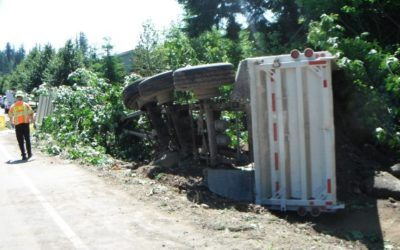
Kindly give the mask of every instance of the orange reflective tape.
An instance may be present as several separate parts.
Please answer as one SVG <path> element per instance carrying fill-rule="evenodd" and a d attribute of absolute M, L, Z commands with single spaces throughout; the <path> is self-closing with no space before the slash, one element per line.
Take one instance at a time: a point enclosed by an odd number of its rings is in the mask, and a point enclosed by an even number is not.
<path fill-rule="evenodd" d="M 20 101 L 18 101 L 12 106 L 10 110 L 11 114 L 13 114 L 14 125 L 18 125 L 24 123 L 29 123 L 29 116 L 32 112 L 31 111 L 30 106 Z"/>

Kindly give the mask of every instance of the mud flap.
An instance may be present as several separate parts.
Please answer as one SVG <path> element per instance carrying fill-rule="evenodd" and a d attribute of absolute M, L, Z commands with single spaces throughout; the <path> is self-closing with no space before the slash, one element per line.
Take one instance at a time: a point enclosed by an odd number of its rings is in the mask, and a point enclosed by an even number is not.
<path fill-rule="evenodd" d="M 254 170 L 244 170 L 222 169 L 207 169 L 205 175 L 207 179 L 207 185 L 210 191 L 224 197 L 237 201 L 254 202 Z"/>

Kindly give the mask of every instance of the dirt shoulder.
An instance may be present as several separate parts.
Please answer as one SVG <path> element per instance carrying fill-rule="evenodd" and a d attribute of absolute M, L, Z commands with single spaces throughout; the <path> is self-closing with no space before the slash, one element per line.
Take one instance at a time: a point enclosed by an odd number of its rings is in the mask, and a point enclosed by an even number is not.
<path fill-rule="evenodd" d="M 347 203 L 345 209 L 334 214 L 324 214 L 317 218 L 309 217 L 302 218 L 293 213 L 281 213 L 270 211 L 261 206 L 231 201 L 218 196 L 208 191 L 202 180 L 202 167 L 194 164 L 177 167 L 168 169 L 150 165 L 138 166 L 137 164 L 120 162 L 109 168 L 101 169 L 86 166 L 85 168 L 112 183 L 122 187 L 133 196 L 166 212 L 175 217 L 191 221 L 206 235 L 215 242 L 224 244 L 227 249 L 400 249 L 400 203 L 393 200 L 375 200 L 361 195 Z"/>

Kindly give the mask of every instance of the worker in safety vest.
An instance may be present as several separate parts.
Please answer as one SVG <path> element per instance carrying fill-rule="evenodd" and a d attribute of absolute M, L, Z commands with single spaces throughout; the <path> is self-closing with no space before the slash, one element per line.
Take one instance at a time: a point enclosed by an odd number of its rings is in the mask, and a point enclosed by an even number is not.
<path fill-rule="evenodd" d="M 21 152 L 22 160 L 27 160 L 32 157 L 31 145 L 30 138 L 30 129 L 29 125 L 33 120 L 33 111 L 29 104 L 25 103 L 23 100 L 24 95 L 22 91 L 17 91 L 15 96 L 17 101 L 10 107 L 8 114 L 12 123 L 15 127 L 16 135 L 17 139 Z M 27 150 L 28 157 L 25 155 Z M 25 149 L 25 142 L 26 144 L 26 152 Z"/>

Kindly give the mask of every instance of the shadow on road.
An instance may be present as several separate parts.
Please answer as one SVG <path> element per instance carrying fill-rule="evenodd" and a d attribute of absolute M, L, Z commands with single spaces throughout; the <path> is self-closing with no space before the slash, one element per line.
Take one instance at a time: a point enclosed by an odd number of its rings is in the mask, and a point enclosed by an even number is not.
<path fill-rule="evenodd" d="M 9 160 L 5 163 L 11 165 L 19 164 L 23 164 L 34 160 L 32 159 L 26 160 L 22 160 L 23 159 L 19 160 Z"/>

